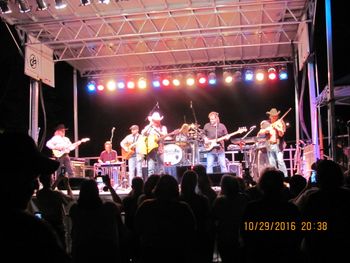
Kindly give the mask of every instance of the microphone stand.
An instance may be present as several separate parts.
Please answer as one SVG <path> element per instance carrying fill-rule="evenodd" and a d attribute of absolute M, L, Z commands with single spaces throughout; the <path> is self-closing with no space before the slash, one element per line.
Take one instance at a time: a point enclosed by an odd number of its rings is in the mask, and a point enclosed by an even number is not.
<path fill-rule="evenodd" d="M 198 124 L 196 115 L 195 110 L 193 106 L 192 101 L 190 101 L 190 107 L 192 111 L 192 113 L 195 123 L 195 140 L 193 144 L 192 151 L 193 151 L 192 156 L 192 166 L 194 166 L 196 162 L 198 162 L 198 129 Z"/>

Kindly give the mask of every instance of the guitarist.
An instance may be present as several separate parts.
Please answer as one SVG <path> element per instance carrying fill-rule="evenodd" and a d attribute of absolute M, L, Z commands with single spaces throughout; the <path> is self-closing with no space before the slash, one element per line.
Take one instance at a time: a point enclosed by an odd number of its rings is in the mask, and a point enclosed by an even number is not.
<path fill-rule="evenodd" d="M 67 150 L 67 152 L 74 149 L 76 147 L 81 144 L 79 142 L 74 145 L 72 143 L 69 138 L 65 136 L 65 131 L 68 130 L 65 126 L 64 124 L 60 124 L 55 128 L 55 132 L 53 137 L 48 141 L 47 141 L 46 145 L 49 149 L 54 150 L 62 151 Z M 58 159 L 56 160 L 60 162 L 60 165 L 57 171 L 58 172 L 60 171 L 61 167 L 65 167 L 67 173 L 69 177 L 75 176 L 74 175 L 73 170 L 71 162 L 69 155 L 69 153 L 65 153 L 61 156 L 59 157 L 55 157 Z"/>
<path fill-rule="evenodd" d="M 123 157 L 124 158 L 128 160 L 129 185 L 131 185 L 131 181 L 135 176 L 143 178 L 142 177 L 142 163 L 144 155 L 143 156 L 142 150 L 140 147 L 143 140 L 142 136 L 139 132 L 139 126 L 137 125 L 133 125 L 129 128 L 132 132 L 124 138 L 120 143 L 121 148 L 122 147 Z"/>
<path fill-rule="evenodd" d="M 165 138 L 168 133 L 167 131 L 167 127 L 162 124 L 161 122 L 164 117 L 165 116 L 161 116 L 159 112 L 156 111 L 151 114 L 153 115 L 148 116 L 149 123 L 141 132 L 145 139 L 145 149 L 146 159 L 148 170 L 148 176 L 155 174 L 160 174 L 164 172 L 163 155 L 163 144 L 161 138 Z"/>
<path fill-rule="evenodd" d="M 213 111 L 208 114 L 209 122 L 210 123 L 206 123 L 203 130 L 205 136 L 204 139 L 204 143 L 208 143 L 220 137 L 222 137 L 228 134 L 226 126 L 222 122 L 220 124 L 219 113 Z M 226 160 L 225 156 L 224 141 L 219 141 L 217 147 L 215 147 L 207 153 L 207 167 L 206 169 L 207 173 L 213 173 L 213 169 L 215 158 L 216 156 L 222 173 L 227 172 Z"/>

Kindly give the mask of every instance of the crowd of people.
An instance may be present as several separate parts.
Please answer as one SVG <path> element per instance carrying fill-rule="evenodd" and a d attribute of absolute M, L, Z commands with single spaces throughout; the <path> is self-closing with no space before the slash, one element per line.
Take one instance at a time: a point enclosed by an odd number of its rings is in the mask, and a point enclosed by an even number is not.
<path fill-rule="evenodd" d="M 1 232 L 3 257 L 12 261 L 59 262 L 196 262 L 213 262 L 213 255 L 218 255 L 222 263 L 229 262 L 339 262 L 346 256 L 346 249 L 350 241 L 350 197 L 349 180 L 344 175 L 338 164 L 330 160 L 320 160 L 312 166 L 316 172 L 316 183 L 312 183 L 299 176 L 292 177 L 288 186 L 285 182 L 284 173 L 275 167 L 268 167 L 261 173 L 257 185 L 248 187 L 241 178 L 230 175 L 222 175 L 220 193 L 213 190 L 205 167 L 199 164 L 184 172 L 180 186 L 174 177 L 166 174 L 153 174 L 144 181 L 142 177 L 135 176 L 132 180 L 132 189 L 128 196 L 122 199 L 114 190 L 108 177 L 103 181 L 111 195 L 111 201 L 101 197 L 95 180 L 89 179 L 82 181 L 78 198 L 73 196 L 70 190 L 68 177 L 64 176 L 52 182 L 52 175 L 59 166 L 59 162 L 49 159 L 39 152 L 33 140 L 27 135 L 6 132 L 0 134 L 1 164 L 3 173 L 6 178 L 1 185 L 1 197 L 7 213 L 3 218 L 5 226 Z M 61 179 L 67 186 L 67 194 L 61 193 L 55 188 Z M 22 165 L 16 169 L 12 169 L 15 161 L 12 157 L 15 153 Z"/>

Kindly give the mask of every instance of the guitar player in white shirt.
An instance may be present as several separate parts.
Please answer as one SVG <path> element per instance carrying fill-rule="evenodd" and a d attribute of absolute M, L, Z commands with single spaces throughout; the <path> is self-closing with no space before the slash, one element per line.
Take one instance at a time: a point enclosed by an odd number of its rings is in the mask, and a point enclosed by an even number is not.
<path fill-rule="evenodd" d="M 67 129 L 64 124 L 60 124 L 56 127 L 54 135 L 48 142 L 47 140 L 46 146 L 53 151 L 53 154 L 60 163 L 60 165 L 57 171 L 59 173 L 62 167 L 65 167 L 66 172 L 70 178 L 71 177 L 74 176 L 73 170 L 71 162 L 69 155 L 69 152 L 74 149 L 81 144 L 81 140 L 73 144 L 68 137 L 65 136 L 65 132 Z"/>

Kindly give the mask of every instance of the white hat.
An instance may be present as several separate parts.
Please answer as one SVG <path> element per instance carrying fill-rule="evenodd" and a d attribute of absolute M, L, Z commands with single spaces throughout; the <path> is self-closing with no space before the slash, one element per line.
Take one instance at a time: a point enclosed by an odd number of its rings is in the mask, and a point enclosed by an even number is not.
<path fill-rule="evenodd" d="M 148 117 L 149 121 L 153 120 L 154 121 L 161 121 L 164 117 L 165 116 L 160 116 L 160 113 L 158 112 L 153 112 L 153 113 L 152 115 Z"/>

